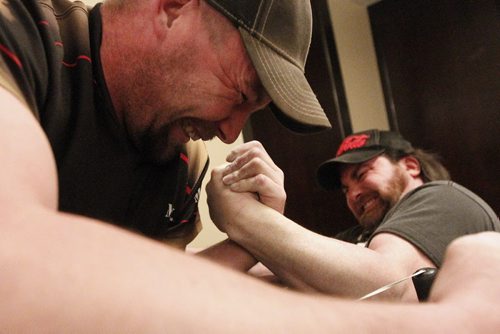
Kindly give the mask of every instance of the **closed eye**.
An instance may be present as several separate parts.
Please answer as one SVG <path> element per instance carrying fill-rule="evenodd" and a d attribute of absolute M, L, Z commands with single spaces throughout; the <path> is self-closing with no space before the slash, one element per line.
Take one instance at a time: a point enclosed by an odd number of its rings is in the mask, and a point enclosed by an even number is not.
<path fill-rule="evenodd" d="M 360 181 L 361 180 L 365 177 L 368 171 L 368 169 L 366 168 L 361 168 L 357 171 L 356 176 L 356 180 Z"/>
<path fill-rule="evenodd" d="M 241 92 L 240 91 L 241 103 L 242 104 L 248 101 L 248 97 L 245 93 Z"/>

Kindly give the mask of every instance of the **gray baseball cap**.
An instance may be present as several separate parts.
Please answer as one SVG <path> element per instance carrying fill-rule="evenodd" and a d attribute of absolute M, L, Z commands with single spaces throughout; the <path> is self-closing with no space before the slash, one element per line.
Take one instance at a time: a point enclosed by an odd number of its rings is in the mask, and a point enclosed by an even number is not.
<path fill-rule="evenodd" d="M 213 7 L 233 22 L 239 30 L 246 49 L 264 87 L 272 99 L 271 108 L 279 120 L 290 129 L 299 132 L 310 132 L 331 127 L 330 123 L 304 75 L 305 69 L 305 64 L 311 40 L 312 30 L 312 16 L 310 0 L 205 0 Z"/>

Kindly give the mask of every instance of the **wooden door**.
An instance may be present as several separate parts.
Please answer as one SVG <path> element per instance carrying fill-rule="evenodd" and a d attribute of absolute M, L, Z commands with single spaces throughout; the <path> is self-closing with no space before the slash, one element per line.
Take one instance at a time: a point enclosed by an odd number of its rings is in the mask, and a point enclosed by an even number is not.
<path fill-rule="evenodd" d="M 488 202 L 498 214 L 500 207 L 500 3 L 494 0 L 419 0 L 407 1 L 385 0 L 369 7 L 369 13 L 392 129 L 398 129 L 416 145 L 440 153 L 454 180 L 475 192 Z"/>

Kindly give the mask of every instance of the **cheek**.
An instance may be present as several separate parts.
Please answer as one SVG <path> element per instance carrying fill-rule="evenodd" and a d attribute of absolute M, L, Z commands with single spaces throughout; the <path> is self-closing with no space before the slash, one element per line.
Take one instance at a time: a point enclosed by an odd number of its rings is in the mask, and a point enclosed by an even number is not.
<path fill-rule="evenodd" d="M 370 175 L 366 177 L 363 181 L 363 187 L 368 190 L 375 190 L 377 191 L 381 189 L 386 182 L 383 179 L 380 175 L 374 174 L 370 174 Z"/>
<path fill-rule="evenodd" d="M 210 121 L 219 121 L 228 118 L 231 114 L 233 107 L 226 101 L 211 101 L 211 103 L 205 105 L 200 108 L 200 118 Z"/>
<path fill-rule="evenodd" d="M 352 213 L 356 215 L 355 212 L 353 203 L 354 201 L 349 199 L 351 198 L 346 195 L 345 196 L 346 204 L 348 208 Z"/>

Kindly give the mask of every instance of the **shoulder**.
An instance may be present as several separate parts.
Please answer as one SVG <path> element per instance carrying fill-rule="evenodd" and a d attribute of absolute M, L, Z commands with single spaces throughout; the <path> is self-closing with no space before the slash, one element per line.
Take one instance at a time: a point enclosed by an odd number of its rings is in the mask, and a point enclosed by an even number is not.
<path fill-rule="evenodd" d="M 464 204 L 476 205 L 482 207 L 489 208 L 488 204 L 477 195 L 466 188 L 452 181 L 433 181 L 418 187 L 409 192 L 400 200 L 396 206 L 403 206 L 409 203 L 415 204 L 416 203 L 433 203 L 437 201 L 443 203 L 454 206 Z"/>
<path fill-rule="evenodd" d="M 412 204 L 420 203 L 423 205 L 428 205 L 444 212 L 444 207 L 448 207 L 450 210 L 467 211 L 471 211 L 480 215 L 485 215 L 489 217 L 493 220 L 498 220 L 498 218 L 491 207 L 481 198 L 475 193 L 461 185 L 452 181 L 434 181 L 425 184 L 417 188 L 408 194 L 400 201 L 403 205 L 405 200 Z"/>

